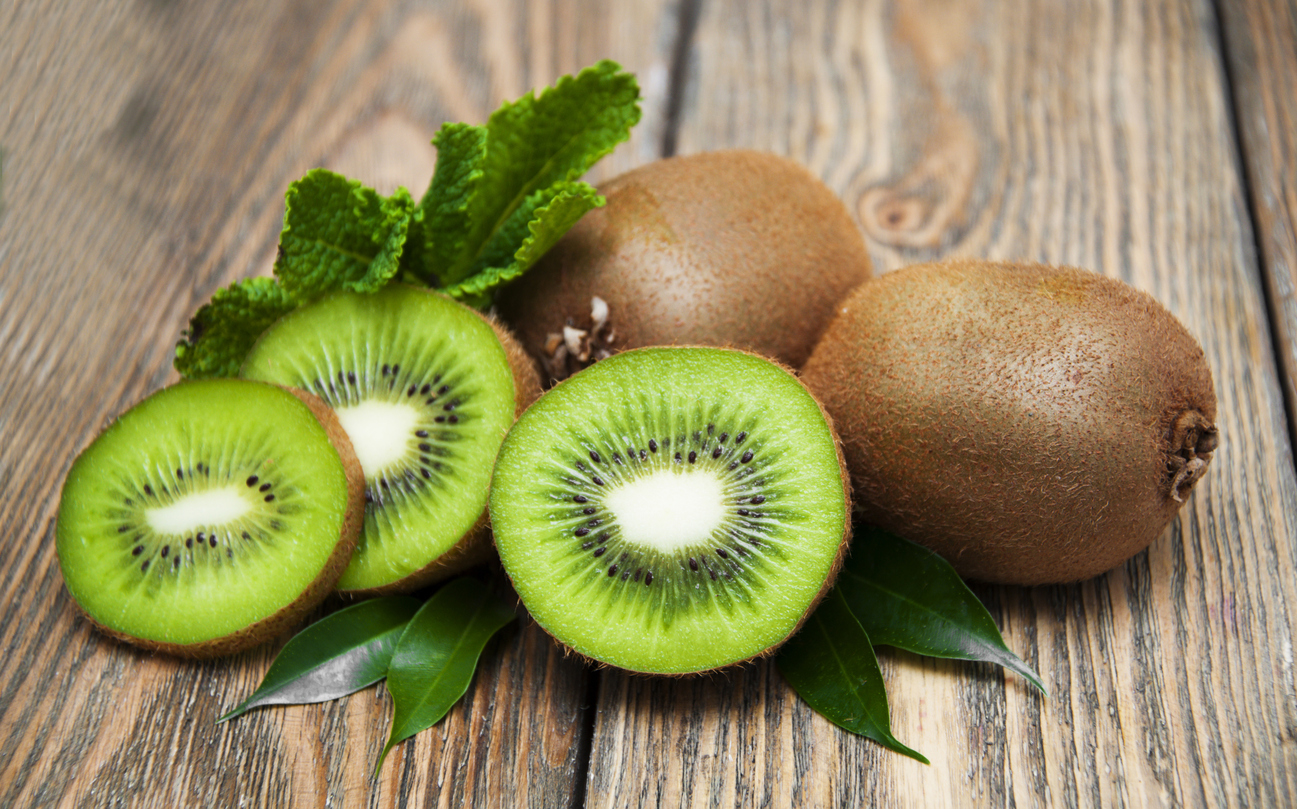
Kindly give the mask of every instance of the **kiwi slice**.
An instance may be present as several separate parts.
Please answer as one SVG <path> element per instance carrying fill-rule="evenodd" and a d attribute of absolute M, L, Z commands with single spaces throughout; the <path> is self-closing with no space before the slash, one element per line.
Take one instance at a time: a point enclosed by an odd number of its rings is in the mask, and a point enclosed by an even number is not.
<path fill-rule="evenodd" d="M 832 582 L 850 533 L 850 505 L 837 438 L 818 403 L 792 374 L 768 360 L 736 350 L 705 348 L 648 348 L 618 354 L 585 369 L 544 394 L 519 420 L 502 445 L 491 487 L 490 513 L 499 555 L 523 603 L 544 629 L 579 654 L 624 669 L 654 673 L 687 673 L 717 668 L 767 653 L 791 635 Z"/>
<path fill-rule="evenodd" d="M 365 522 L 355 555 L 337 587 L 352 594 L 409 591 L 485 559 L 491 549 L 485 525 L 487 490 L 496 453 L 519 408 L 540 393 L 534 366 L 506 335 L 475 311 L 435 292 L 394 284 L 375 294 L 338 292 L 284 316 L 263 334 L 242 366 L 241 375 L 305 389 L 323 398 L 337 413 L 356 450 L 365 475 Z"/>
<path fill-rule="evenodd" d="M 67 476 L 57 517 L 57 555 L 69 592 L 87 616 L 109 634 L 149 648 L 187 656 L 206 657 L 245 649 L 289 627 L 330 593 L 352 552 L 359 531 L 362 500 L 359 466 L 342 431 L 324 405 L 276 387 L 240 380 L 190 381 L 159 391 L 122 415 L 77 458 Z"/>

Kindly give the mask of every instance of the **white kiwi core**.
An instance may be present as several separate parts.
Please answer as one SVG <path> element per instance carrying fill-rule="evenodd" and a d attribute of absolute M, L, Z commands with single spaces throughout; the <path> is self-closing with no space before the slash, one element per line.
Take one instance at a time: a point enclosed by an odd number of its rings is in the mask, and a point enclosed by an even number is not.
<path fill-rule="evenodd" d="M 661 470 L 644 477 L 635 479 L 609 492 L 605 501 L 627 541 L 649 547 L 666 554 L 706 541 L 721 524 L 725 514 L 722 483 L 712 474 L 702 471 L 692 473 Z"/>
<path fill-rule="evenodd" d="M 341 424 L 351 441 L 366 478 L 372 479 L 389 466 L 398 461 L 406 454 L 419 417 L 418 411 L 407 404 L 369 400 L 356 405 L 337 408 L 336 413 Z"/>
<path fill-rule="evenodd" d="M 240 491 L 238 487 L 231 486 L 187 494 L 169 505 L 163 507 L 148 509 L 146 515 L 147 522 L 154 531 L 162 535 L 181 535 L 191 533 L 201 528 L 224 524 L 240 518 L 252 509 L 253 505 Z"/>

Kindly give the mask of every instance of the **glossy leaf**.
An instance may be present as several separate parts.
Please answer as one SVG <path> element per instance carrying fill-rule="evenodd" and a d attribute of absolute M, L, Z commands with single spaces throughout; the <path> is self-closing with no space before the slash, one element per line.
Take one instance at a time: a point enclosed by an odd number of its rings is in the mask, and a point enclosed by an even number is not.
<path fill-rule="evenodd" d="M 246 701 L 216 721 L 223 722 L 255 708 L 270 705 L 318 703 L 341 697 L 371 685 L 384 677 L 402 631 L 420 607 L 419 600 L 408 597 L 387 597 L 362 602 L 338 611 L 312 624 L 291 639 L 275 659 L 257 690 Z"/>
<path fill-rule="evenodd" d="M 779 649 L 776 663 L 784 677 L 801 698 L 826 719 L 847 730 L 876 741 L 888 748 L 928 764 L 926 758 L 897 740 L 891 733 L 888 700 L 879 666 L 867 633 L 855 618 L 838 590 L 833 589 L 799 632 Z"/>
<path fill-rule="evenodd" d="M 926 656 L 993 662 L 1018 673 L 1047 695 L 1039 676 L 1006 646 L 992 616 L 947 562 L 925 548 L 877 528 L 857 525 L 849 556 L 836 584 L 847 605 L 876 645 L 888 645 Z"/>
<path fill-rule="evenodd" d="M 492 636 L 516 618 L 511 606 L 476 579 L 465 577 L 451 582 L 434 594 L 409 623 L 399 641 L 388 671 L 387 688 L 394 701 L 394 714 L 390 736 L 375 768 L 376 775 L 387 754 L 396 744 L 437 723 L 467 691 L 483 648 Z"/>

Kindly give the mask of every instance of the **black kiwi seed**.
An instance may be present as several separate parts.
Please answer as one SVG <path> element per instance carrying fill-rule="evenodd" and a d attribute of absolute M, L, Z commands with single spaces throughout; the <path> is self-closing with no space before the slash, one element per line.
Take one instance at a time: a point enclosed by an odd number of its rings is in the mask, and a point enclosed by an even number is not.
<path fill-rule="evenodd" d="M 619 567 L 615 564 L 612 564 L 608 570 L 608 574 L 607 575 L 611 577 L 615 575 Z"/>
<path fill-rule="evenodd" d="M 173 568 L 177 568 L 180 566 L 181 560 L 180 556 L 178 554 L 173 560 Z"/>
<path fill-rule="evenodd" d="M 572 498 L 574 502 L 579 503 L 584 503 L 588 502 L 588 498 L 586 496 L 577 494 Z"/>
<path fill-rule="evenodd" d="M 411 385 L 407 390 L 407 397 L 413 397 L 419 389 L 415 385 Z"/>
<path fill-rule="evenodd" d="M 261 485 L 258 490 L 263 493 L 268 491 L 273 486 L 268 482 Z"/>
<path fill-rule="evenodd" d="M 736 445 L 744 442 L 748 434 L 745 432 L 741 432 L 736 436 L 735 441 Z"/>
<path fill-rule="evenodd" d="M 587 541 L 581 545 L 581 550 L 589 550 L 594 545 L 594 541 Z"/>
<path fill-rule="evenodd" d="M 729 435 L 727 432 L 722 432 L 718 439 L 718 443 L 724 443 L 728 439 Z"/>
<path fill-rule="evenodd" d="M 597 557 L 601 556 L 606 552 L 607 548 L 605 547 L 598 547 L 594 552 L 593 556 L 597 558 Z"/>
<path fill-rule="evenodd" d="M 117 533 L 127 533 L 130 529 L 130 525 L 122 525 L 117 528 Z"/>
<path fill-rule="evenodd" d="M 682 455 L 679 451 L 674 454 L 674 460 L 678 463 L 682 463 Z"/>
<path fill-rule="evenodd" d="M 595 507 L 587 507 L 582 510 L 583 514 L 590 515 L 595 514 L 597 510 Z"/>
<path fill-rule="evenodd" d="M 589 453 L 590 459 L 596 463 L 601 463 L 601 457 L 597 451 L 591 450 Z"/>
<path fill-rule="evenodd" d="M 132 555 L 139 556 L 144 550 L 144 546 L 138 544 L 132 551 Z"/>
<path fill-rule="evenodd" d="M 151 560 L 145 560 L 141 565 L 140 570 L 143 572 L 147 572 Z"/>
<path fill-rule="evenodd" d="M 690 451 L 688 457 L 688 462 L 693 465 L 697 459 L 697 451 Z"/>
<path fill-rule="evenodd" d="M 268 503 L 274 501 L 276 495 L 272 494 L 268 494 L 263 498 L 264 502 Z"/>
<path fill-rule="evenodd" d="M 584 537 L 590 532 L 589 528 L 583 526 L 576 529 L 574 533 L 578 537 Z"/>
<path fill-rule="evenodd" d="M 658 444 L 654 439 L 650 439 L 648 443 L 648 447 L 651 452 L 656 453 L 658 448 Z"/>
<path fill-rule="evenodd" d="M 749 450 L 750 451 L 745 451 L 741 458 L 741 463 L 745 464 L 751 461 L 753 457 L 753 453 Z"/>
<path fill-rule="evenodd" d="M 597 476 L 592 476 L 592 480 L 596 485 L 603 486 L 605 482 Z"/>
<path fill-rule="evenodd" d="M 712 455 L 713 459 L 717 459 L 721 456 L 722 452 L 722 448 L 718 445 L 713 451 Z"/>
<path fill-rule="evenodd" d="M 653 575 L 652 571 L 648 571 L 645 575 L 644 582 L 645 586 L 650 585 L 653 579 Z"/>
<path fill-rule="evenodd" d="M 766 499 L 764 495 L 757 495 L 750 498 L 750 503 L 754 504 L 758 504 L 764 503 Z"/>
<path fill-rule="evenodd" d="M 447 422 L 453 424 L 457 424 L 459 421 L 459 417 L 456 415 L 451 415 L 447 418 Z"/>
<path fill-rule="evenodd" d="M 689 564 L 690 568 L 694 571 L 698 571 L 699 567 L 697 560 L 692 557 L 689 560 Z"/>
<path fill-rule="evenodd" d="M 630 570 L 625 570 L 621 576 L 621 581 L 627 581 L 630 576 Z"/>
<path fill-rule="evenodd" d="M 259 479 L 257 475 L 252 475 L 247 478 L 246 485 L 249 487 L 253 487 L 258 483 Z"/>
<path fill-rule="evenodd" d="M 416 430 L 415 436 L 421 438 L 426 438 L 430 435 L 427 430 Z M 419 445 L 422 447 L 423 445 Z"/>
<path fill-rule="evenodd" d="M 187 538 L 185 542 L 186 548 L 193 549 L 194 539 L 195 538 L 191 537 Z"/>
<path fill-rule="evenodd" d="M 716 548 L 716 552 L 718 556 L 719 556 L 723 559 L 728 559 L 729 555 L 724 548 Z"/>
<path fill-rule="evenodd" d="M 164 559 L 169 555 L 170 549 L 170 545 L 164 545 L 161 551 L 161 555 Z"/>

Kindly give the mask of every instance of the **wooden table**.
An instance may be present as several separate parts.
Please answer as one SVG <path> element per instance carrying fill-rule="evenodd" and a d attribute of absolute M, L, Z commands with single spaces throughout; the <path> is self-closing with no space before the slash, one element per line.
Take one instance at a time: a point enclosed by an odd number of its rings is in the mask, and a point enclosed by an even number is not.
<path fill-rule="evenodd" d="M 68 3 L 24 0 L 0 10 L 0 686 L 0 806 L 1064 806 L 1297 805 L 1297 701 L 1293 651 L 1297 596 L 1297 496 L 1292 449 L 1297 368 L 1297 6 L 1290 0 L 1092 0 L 683 0 L 421 3 L 392 0 Z M 212 720 L 255 687 L 279 645 L 201 665 L 142 654 L 105 640 L 75 614 L 54 560 L 54 522 L 61 481 L 73 457 L 111 417 L 172 379 L 172 347 L 191 312 L 219 286 L 270 267 L 287 183 L 321 164 L 389 191 L 400 183 L 420 194 L 436 161 L 429 139 L 443 120 L 482 121 L 499 103 L 608 56 L 640 75 L 645 114 L 632 139 L 597 169 L 596 181 L 664 155 L 745 145 L 801 160 L 848 202 L 880 271 L 951 254 L 1077 264 L 1119 277 L 1157 296 L 1200 338 L 1216 376 L 1223 447 L 1179 517 L 1149 551 L 1107 575 L 1071 587 L 978 587 L 1012 647 L 1039 671 L 1053 695 L 1047 700 L 997 668 L 881 652 L 897 737 L 931 757 L 927 767 L 838 730 L 801 704 L 769 663 L 697 679 L 659 680 L 591 669 L 561 654 L 535 626 L 513 629 L 489 651 L 467 696 L 441 724 L 397 749 L 376 781 L 369 776 L 391 714 L 382 688 L 323 705 L 267 710 L 219 727 Z"/>

